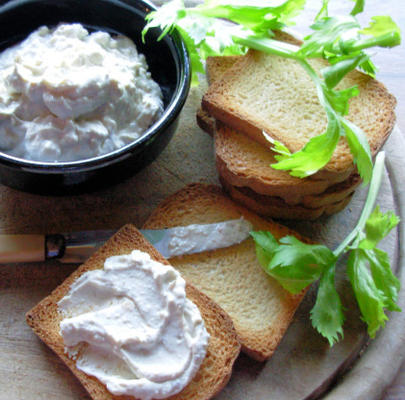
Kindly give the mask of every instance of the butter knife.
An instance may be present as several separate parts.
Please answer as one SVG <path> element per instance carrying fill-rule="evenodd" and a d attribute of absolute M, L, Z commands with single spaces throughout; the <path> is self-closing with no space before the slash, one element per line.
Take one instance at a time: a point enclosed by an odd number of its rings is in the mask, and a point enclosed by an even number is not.
<path fill-rule="evenodd" d="M 115 230 L 96 230 L 94 231 L 85 231 L 43 235 L 37 234 L 0 235 L 0 264 L 22 262 L 36 262 L 54 259 L 64 263 L 82 263 L 99 247 L 114 234 Z M 159 230 L 139 230 L 166 259 L 179 255 L 196 253 L 229 246 L 239 243 L 247 238 L 252 227 L 249 222 L 241 218 L 212 224 L 196 224 Z"/>

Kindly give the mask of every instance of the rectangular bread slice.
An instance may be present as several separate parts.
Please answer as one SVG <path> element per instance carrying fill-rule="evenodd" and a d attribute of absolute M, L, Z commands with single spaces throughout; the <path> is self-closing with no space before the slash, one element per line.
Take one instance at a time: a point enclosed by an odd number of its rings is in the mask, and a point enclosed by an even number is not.
<path fill-rule="evenodd" d="M 286 204 L 281 198 L 259 194 L 247 187 L 240 187 L 231 185 L 220 175 L 219 179 L 225 191 L 234 201 L 260 215 L 266 218 L 273 218 L 289 220 L 314 220 L 324 216 L 328 216 L 339 212 L 345 208 L 349 203 L 352 197 L 352 193 L 335 202 L 321 205 L 318 207 L 307 207 L 303 204 L 291 205 Z"/>
<path fill-rule="evenodd" d="M 59 325 L 62 318 L 58 310 L 57 304 L 68 292 L 73 282 L 86 271 L 103 268 L 105 259 L 114 255 L 127 254 L 136 249 L 148 252 L 153 259 L 167 265 L 168 263 L 133 225 L 126 225 L 92 256 L 47 297 L 26 314 L 27 322 L 37 336 L 59 356 L 83 385 L 93 400 L 126 400 L 133 399 L 133 397 L 112 395 L 101 382 L 77 369 L 74 361 L 65 354 L 63 340 L 59 332 Z M 234 362 L 240 352 L 240 344 L 231 320 L 227 314 L 216 304 L 190 284 L 186 284 L 186 296 L 197 305 L 201 313 L 210 336 L 207 354 L 199 370 L 193 380 L 178 394 L 169 399 L 184 400 L 204 400 L 209 399 L 219 392 L 229 380 Z"/>
<path fill-rule="evenodd" d="M 302 217 L 309 215 L 312 219 L 323 214 L 318 212 L 312 213 L 288 213 L 289 206 L 293 205 L 313 209 L 331 205 L 342 201 L 351 196 L 361 182 L 359 175 L 354 173 L 343 181 L 329 186 L 328 182 L 312 180 L 302 180 L 298 189 L 294 179 L 286 181 L 281 179 L 284 175 L 282 171 L 272 170 L 269 166 L 270 162 L 274 162 L 272 154 L 268 153 L 264 147 L 246 136 L 221 124 L 215 125 L 215 120 L 200 108 L 197 113 L 197 122 L 200 128 L 215 138 L 216 166 L 221 183 L 234 200 L 236 197 L 231 195 L 239 188 L 249 188 L 248 193 L 256 193 L 259 197 L 263 196 L 265 203 L 273 203 L 272 198 L 277 197 L 278 207 L 267 207 L 264 214 L 259 212 L 259 208 L 254 209 L 258 214 L 280 219 L 284 215 L 289 216 L 293 219 L 298 215 Z M 280 179 L 276 179 L 273 171 L 280 172 L 276 174 Z M 280 206 L 285 208 L 280 215 Z M 333 210 L 341 210 L 334 206 Z"/>
<path fill-rule="evenodd" d="M 264 146 L 245 135 L 217 121 L 201 108 L 197 113 L 197 124 L 205 131 L 215 138 L 215 148 L 217 169 L 220 176 L 221 183 L 226 183 L 226 189 L 230 195 L 237 193 L 237 188 L 246 187 L 259 194 L 259 196 L 265 195 L 265 208 L 254 207 L 254 211 L 260 214 L 275 218 L 283 218 L 290 217 L 290 219 L 303 218 L 313 219 L 323 214 L 330 214 L 341 209 L 336 203 L 347 204 L 348 199 L 360 183 L 359 175 L 341 176 L 346 180 L 336 183 L 326 180 L 304 179 L 294 178 L 285 171 L 274 170 L 270 165 L 276 162 L 274 153 L 270 149 L 268 144 Z M 206 72 L 209 83 L 219 80 L 227 70 L 235 64 L 242 57 L 208 57 L 206 64 Z M 241 197 L 242 193 L 238 193 L 237 197 Z M 262 214 L 258 210 L 266 211 Z M 245 205 L 251 204 L 245 201 Z"/>
<path fill-rule="evenodd" d="M 218 173 L 233 186 L 245 186 L 262 195 L 281 197 L 288 205 L 295 205 L 307 202 L 306 206 L 317 207 L 319 203 L 316 198 L 324 196 L 326 203 L 337 201 L 339 197 L 343 197 L 353 192 L 360 182 L 359 175 L 351 174 L 341 182 L 335 183 L 325 180 L 319 180 L 293 177 L 285 171 L 281 171 L 271 168 L 271 164 L 275 163 L 274 153 L 267 148 L 241 133 L 220 123 L 217 123 L 214 136 L 216 161 Z M 322 195 L 327 191 L 331 193 L 336 193 L 336 200 L 330 195 L 326 196 Z"/>
<path fill-rule="evenodd" d="M 242 344 L 242 350 L 257 360 L 266 360 L 271 356 L 280 342 L 304 294 L 292 295 L 285 290 L 272 278 L 264 272 L 257 259 L 253 239 L 250 238 L 241 243 L 230 247 L 202 253 L 171 258 L 171 263 L 185 278 L 222 307 L 231 317 Z M 150 229 L 206 223 L 212 223 L 243 217 L 252 223 L 254 230 L 268 230 L 278 237 L 296 233 L 281 225 L 267 221 L 238 205 L 226 196 L 219 187 L 213 185 L 191 184 L 169 197 L 159 205 L 146 222 L 144 227 Z"/>
<path fill-rule="evenodd" d="M 268 145 L 262 133 L 264 131 L 274 139 L 283 143 L 293 152 L 300 150 L 311 138 L 324 132 L 327 120 L 325 112 L 318 99 L 315 85 L 300 65 L 294 60 L 250 50 L 247 55 L 236 62 L 224 73 L 222 77 L 211 84 L 202 101 L 203 108 L 212 116 L 228 126 L 241 131 L 263 145 Z M 394 109 L 396 102 L 381 83 L 358 71 L 352 71 L 343 80 L 337 88 L 345 88 L 357 85 L 361 93 L 350 100 L 350 110 L 347 118 L 363 130 L 369 142 L 372 155 L 376 154 L 382 146 L 393 128 L 395 119 Z M 313 177 L 320 179 L 330 179 L 353 170 L 353 159 L 345 139 L 341 138 L 330 162 Z M 311 65 L 318 71 L 327 65 L 324 60 L 312 60 Z"/>

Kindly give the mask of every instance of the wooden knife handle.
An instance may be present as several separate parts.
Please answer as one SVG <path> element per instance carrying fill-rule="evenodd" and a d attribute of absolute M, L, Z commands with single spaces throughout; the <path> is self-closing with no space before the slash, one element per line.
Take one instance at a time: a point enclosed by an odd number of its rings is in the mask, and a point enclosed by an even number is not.
<path fill-rule="evenodd" d="M 20 235 L 0 235 L 0 264 L 19 262 L 45 261 L 45 235 L 26 235 L 22 234 Z"/>

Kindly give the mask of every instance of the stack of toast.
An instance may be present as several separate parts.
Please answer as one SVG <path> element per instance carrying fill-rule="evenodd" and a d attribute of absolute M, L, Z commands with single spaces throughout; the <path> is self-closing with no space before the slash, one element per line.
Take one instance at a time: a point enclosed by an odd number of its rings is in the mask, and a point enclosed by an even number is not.
<path fill-rule="evenodd" d="M 327 123 L 325 112 L 318 99 L 314 83 L 296 61 L 251 50 L 244 57 L 208 57 L 206 66 L 209 88 L 202 100 L 202 106 L 197 115 L 197 122 L 202 129 L 214 136 L 217 168 L 221 183 L 232 198 L 258 213 L 269 217 L 291 219 L 313 219 L 338 212 L 348 204 L 361 179 L 357 173 L 349 147 L 345 139 L 341 139 L 329 163 L 314 175 L 303 179 L 290 176 L 288 172 L 273 169 L 270 165 L 276 163 L 275 154 L 271 149 L 272 145 L 263 133 L 282 143 L 292 152 L 300 150 L 309 139 L 325 131 Z M 351 71 L 339 85 L 340 89 L 356 85 L 360 91 L 359 95 L 351 99 L 348 119 L 365 132 L 373 156 L 378 152 L 393 129 L 395 118 L 394 110 L 396 102 L 381 83 L 358 71 Z M 314 60 L 310 63 L 318 72 L 326 65 L 324 60 Z M 284 34 L 280 39 L 295 44 L 300 43 L 293 38 Z"/>

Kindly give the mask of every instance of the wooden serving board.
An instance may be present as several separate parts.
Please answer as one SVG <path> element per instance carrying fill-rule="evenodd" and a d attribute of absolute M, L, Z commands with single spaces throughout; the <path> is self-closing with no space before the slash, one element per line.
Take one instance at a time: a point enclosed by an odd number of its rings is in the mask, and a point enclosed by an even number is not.
<path fill-rule="evenodd" d="M 346 308 L 345 339 L 332 348 L 312 329 L 308 313 L 314 302 L 314 290 L 310 291 L 298 311 L 281 344 L 271 360 L 265 363 L 256 362 L 243 355 L 238 359 L 230 382 L 217 398 L 221 400 L 301 400 L 317 397 L 332 399 L 378 399 L 392 380 L 404 356 L 405 342 L 405 313 L 392 313 L 386 327 L 373 341 L 369 341 L 363 324 L 359 321 L 357 308 L 341 267 L 338 276 L 338 287 Z M 169 145 L 156 161 L 132 178 L 105 190 L 77 196 L 47 197 L 20 192 L 0 185 L 0 233 L 47 233 L 78 230 L 119 228 L 130 221 L 140 227 L 156 205 L 167 196 L 191 182 L 218 183 L 214 160 L 212 139 L 196 126 L 195 117 L 204 86 L 191 91 L 177 131 Z M 84 390 L 68 370 L 51 351 L 38 340 L 25 323 L 25 313 L 41 299 L 47 295 L 75 269 L 75 265 L 62 265 L 55 262 L 0 266 L 0 400 L 45 399 L 72 400 L 89 399 Z M 387 153 L 387 170 L 378 200 L 384 210 L 393 209 L 404 220 L 405 192 L 403 183 L 405 143 L 403 135 L 397 129 L 384 147 Z M 346 210 L 334 216 L 309 223 L 289 222 L 291 227 L 312 238 L 334 248 L 352 227 L 361 211 L 366 191 L 360 188 Z M 401 280 L 403 287 L 398 304 L 405 310 L 404 224 L 402 223 L 384 242 L 383 248 L 390 253 L 394 268 Z M 397 111 L 400 122 L 404 108 L 401 102 Z M 401 82 L 395 89 L 402 97 Z M 384 8 L 396 1 L 388 0 Z"/>

